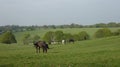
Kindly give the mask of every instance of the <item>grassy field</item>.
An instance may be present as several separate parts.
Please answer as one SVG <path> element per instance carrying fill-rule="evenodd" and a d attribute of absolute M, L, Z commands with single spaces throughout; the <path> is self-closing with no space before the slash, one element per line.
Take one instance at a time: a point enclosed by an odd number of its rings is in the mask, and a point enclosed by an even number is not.
<path fill-rule="evenodd" d="M 48 53 L 42 53 L 42 50 L 40 54 L 35 53 L 35 49 L 32 44 L 30 45 L 10 44 L 12 45 L 0 44 L 0 67 L 120 67 L 120 36 L 113 36 L 115 37 L 110 37 L 106 38 L 98 39 L 84 41 L 76 42 L 73 44 L 69 44 L 61 45 L 63 44 L 56 45 L 52 45 L 48 46 L 51 48 L 48 51 Z"/>
<path fill-rule="evenodd" d="M 0 67 L 120 67 L 120 41 L 120 36 L 109 37 L 107 38 L 97 39 L 93 39 L 93 36 L 96 31 L 101 28 L 67 28 L 65 29 L 39 29 L 34 31 L 30 31 L 22 32 L 15 33 L 16 38 L 18 42 L 17 44 L 12 44 L 6 45 L 8 44 L 1 44 L 0 42 Z M 31 36 L 38 35 L 42 38 L 46 32 L 51 31 L 55 31 L 57 30 L 61 30 L 65 33 L 77 34 L 78 33 L 82 31 L 85 31 L 90 35 L 91 39 L 91 40 L 76 42 L 73 44 L 68 43 L 70 44 L 61 45 L 63 44 L 55 45 L 49 45 L 50 49 L 49 48 L 48 53 L 42 53 L 42 49 L 40 54 L 35 53 L 35 49 L 33 45 L 32 44 L 28 45 L 23 45 L 22 43 L 22 39 L 24 34 L 31 34 Z M 120 28 L 110 28 L 111 31 L 115 31 Z"/>

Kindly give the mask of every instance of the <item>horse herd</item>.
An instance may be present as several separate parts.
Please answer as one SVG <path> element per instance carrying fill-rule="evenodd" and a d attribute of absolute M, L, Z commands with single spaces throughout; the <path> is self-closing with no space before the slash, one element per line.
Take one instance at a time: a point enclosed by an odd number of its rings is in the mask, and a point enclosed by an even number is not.
<path fill-rule="evenodd" d="M 49 49 L 49 48 L 48 44 L 44 41 L 36 41 L 38 42 L 34 42 L 34 45 L 36 49 L 36 53 L 40 53 L 40 48 L 44 49 L 43 50 L 43 53 L 47 53 L 47 49 Z M 70 42 L 74 43 L 74 39 L 69 39 L 68 43 L 69 42 Z M 65 40 L 62 40 L 62 44 L 66 43 L 65 42 Z"/>

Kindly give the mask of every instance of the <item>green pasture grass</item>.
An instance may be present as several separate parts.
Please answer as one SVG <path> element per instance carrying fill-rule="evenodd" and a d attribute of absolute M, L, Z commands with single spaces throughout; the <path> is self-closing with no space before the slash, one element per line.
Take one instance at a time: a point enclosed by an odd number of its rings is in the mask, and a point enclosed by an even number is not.
<path fill-rule="evenodd" d="M 50 49 L 49 48 L 48 53 L 43 53 L 41 49 L 41 53 L 38 53 L 40 54 L 35 53 L 35 49 L 33 45 L 32 44 L 28 45 L 16 44 L 0 44 L 0 67 L 120 67 L 120 36 L 113 36 L 115 37 L 102 38 L 100 39 L 90 40 L 75 42 L 74 44 L 72 43 L 64 44 L 53 45 L 49 45 Z"/>

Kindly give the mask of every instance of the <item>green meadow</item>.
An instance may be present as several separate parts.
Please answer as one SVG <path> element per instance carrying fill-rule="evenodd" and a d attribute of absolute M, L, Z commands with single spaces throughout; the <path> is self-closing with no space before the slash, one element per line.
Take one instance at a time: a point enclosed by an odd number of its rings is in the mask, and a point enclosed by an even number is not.
<path fill-rule="evenodd" d="M 16 39 L 17 37 L 18 43 L 16 44 L 1 44 L 0 42 L 0 67 L 120 67 L 120 36 L 115 36 L 104 38 L 96 39 L 95 40 L 93 36 L 95 31 L 96 31 L 100 28 L 75 28 L 71 29 L 70 28 L 66 29 L 41 29 L 33 31 L 19 32 L 15 33 Z M 30 36 L 38 35 L 42 38 L 47 31 L 55 31 L 57 30 L 61 30 L 65 33 L 70 33 L 75 34 L 81 31 L 86 31 L 91 37 L 91 39 L 90 40 L 74 42 L 76 43 L 72 44 L 74 43 L 69 43 L 62 45 L 64 44 L 49 45 L 50 49 L 48 49 L 48 53 L 43 53 L 41 49 L 41 53 L 36 54 L 33 44 L 25 45 L 22 44 L 22 38 L 23 34 L 28 33 L 32 35 Z M 112 32 L 113 31 L 114 31 L 118 29 L 119 28 L 110 28 Z"/>

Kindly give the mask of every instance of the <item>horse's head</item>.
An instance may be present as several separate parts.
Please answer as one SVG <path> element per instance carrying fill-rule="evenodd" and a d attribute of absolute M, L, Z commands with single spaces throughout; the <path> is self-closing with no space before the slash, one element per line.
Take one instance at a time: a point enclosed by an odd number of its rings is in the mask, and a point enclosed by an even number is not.
<path fill-rule="evenodd" d="M 49 48 L 48 44 L 45 44 L 47 49 L 49 49 Z"/>

